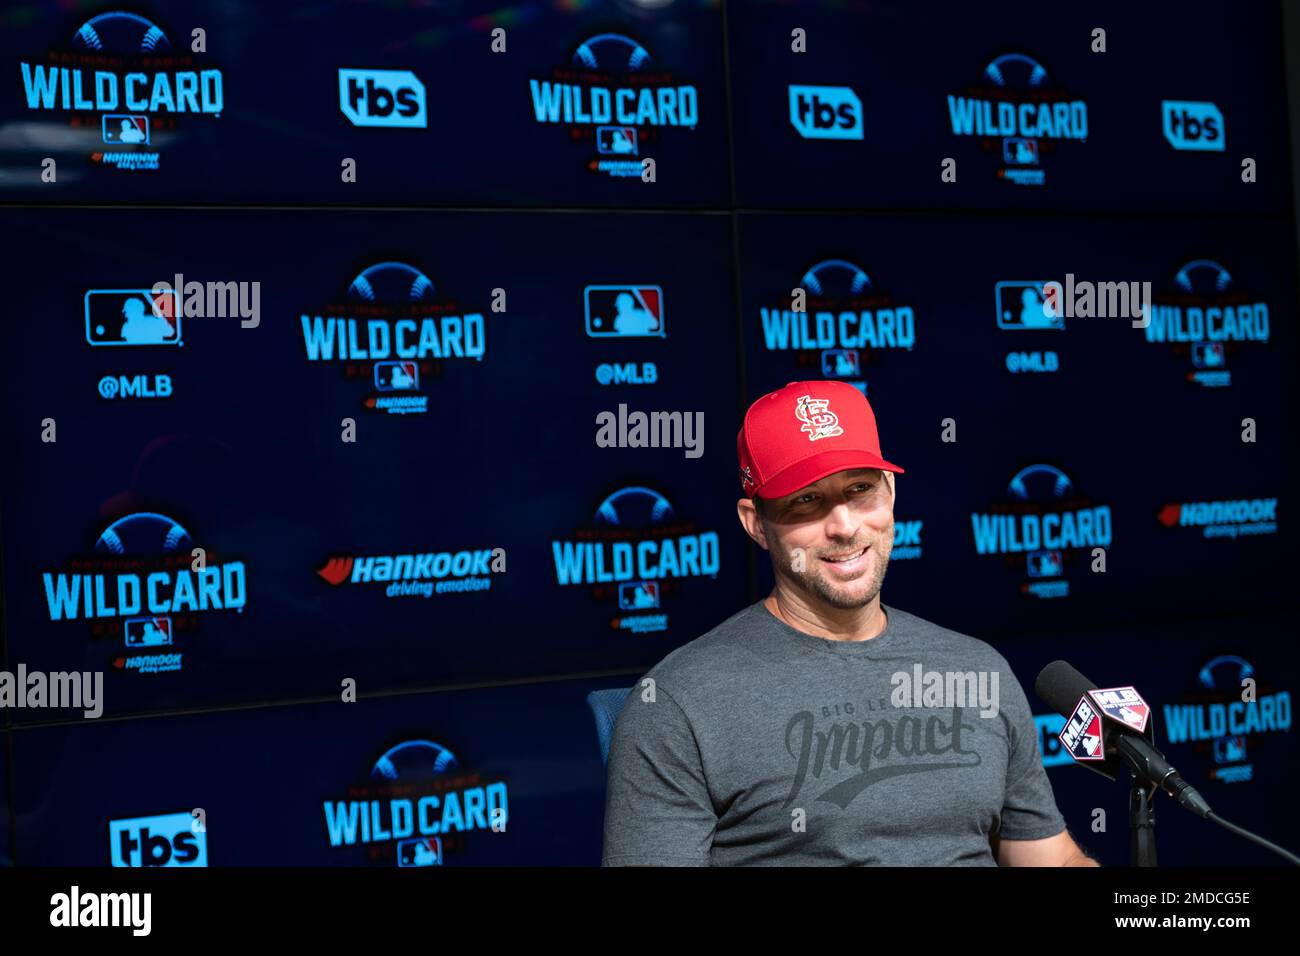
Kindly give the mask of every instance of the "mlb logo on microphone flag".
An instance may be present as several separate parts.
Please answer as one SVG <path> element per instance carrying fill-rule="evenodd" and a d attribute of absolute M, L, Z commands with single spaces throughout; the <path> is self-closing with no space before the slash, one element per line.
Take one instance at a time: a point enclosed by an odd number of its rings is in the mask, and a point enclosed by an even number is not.
<path fill-rule="evenodd" d="M 1094 689 L 1088 692 L 1092 700 L 1103 716 L 1108 717 L 1132 728 L 1139 733 L 1145 732 L 1150 714 L 1150 708 L 1134 688 L 1130 686 L 1101 690 Z"/>
<path fill-rule="evenodd" d="M 1058 736 L 1064 749 L 1076 761 L 1104 761 L 1105 757 L 1100 714 L 1085 695 L 1079 702 L 1070 718 Z"/>

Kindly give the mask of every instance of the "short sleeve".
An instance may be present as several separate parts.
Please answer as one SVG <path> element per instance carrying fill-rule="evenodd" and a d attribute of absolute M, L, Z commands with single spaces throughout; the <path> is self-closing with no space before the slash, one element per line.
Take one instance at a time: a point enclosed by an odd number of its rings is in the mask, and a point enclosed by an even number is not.
<path fill-rule="evenodd" d="M 1000 713 L 1006 722 L 1009 750 L 1004 801 L 997 837 L 1013 840 L 1036 840 L 1053 836 L 1065 830 L 1065 821 L 1057 806 L 1052 788 L 1043 765 L 1038 740 L 1038 730 L 1022 688 L 1009 666 L 1003 660 L 1002 671 L 1004 685 Z"/>
<path fill-rule="evenodd" d="M 638 683 L 622 709 L 612 737 L 608 766 L 602 866 L 648 865 L 707 866 L 717 820 L 707 788 L 699 748 L 686 713 L 661 687 L 655 687 L 655 702 L 644 702 Z"/>

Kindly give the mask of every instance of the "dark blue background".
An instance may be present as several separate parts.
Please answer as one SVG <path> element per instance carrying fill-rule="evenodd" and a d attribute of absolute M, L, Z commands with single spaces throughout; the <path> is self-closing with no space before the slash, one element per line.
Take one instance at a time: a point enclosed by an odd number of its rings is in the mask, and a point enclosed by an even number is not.
<path fill-rule="evenodd" d="M 356 678 L 363 691 L 623 668 L 643 663 L 712 626 L 716 606 L 736 605 L 745 597 L 743 531 L 717 504 L 731 497 L 737 372 L 726 217 L 429 213 L 370 214 L 136 211 L 123 218 L 97 209 L 5 213 L 4 222 L 33 238 L 15 253 L 18 274 L 39 275 L 54 262 L 83 262 L 82 267 L 48 273 L 11 299 L 16 317 L 50 310 L 77 316 L 86 288 L 146 288 L 171 275 L 245 276 L 261 282 L 261 322 L 245 329 L 236 318 L 183 318 L 184 347 L 90 348 L 80 321 L 11 323 L 6 346 L 29 356 L 68 355 L 61 388 L 51 391 L 12 375 L 3 383 L 12 467 L 6 499 L 47 505 L 16 508 L 3 525 L 8 566 L 16 576 L 9 598 L 10 653 L 34 669 L 98 669 L 122 652 L 121 640 L 91 640 L 85 620 L 51 622 L 41 575 L 88 551 L 110 521 L 130 511 L 153 510 L 181 522 L 199 545 L 247 563 L 248 605 L 240 612 L 210 612 L 186 648 L 194 673 L 179 675 L 107 674 L 112 712 L 335 694 L 342 676 Z M 369 414 L 361 405 L 368 383 L 346 381 L 339 362 L 307 361 L 299 319 L 342 293 L 364 265 L 393 257 L 416 264 L 444 291 L 486 317 L 486 353 L 481 361 L 451 358 L 425 380 L 428 415 Z M 594 602 L 588 587 L 557 584 L 551 544 L 588 525 L 605 496 L 634 484 L 648 484 L 668 499 L 680 518 L 722 535 L 719 578 L 686 578 L 663 601 L 671 633 L 621 639 L 609 629 L 610 601 Z M 386 599 L 381 584 L 328 586 L 315 573 L 331 555 L 375 555 L 504 547 L 508 565 L 485 592 Z M 704 456 L 688 460 L 681 449 L 597 449 L 595 415 L 623 402 L 633 409 L 688 409 L 705 415 Z M 632 280 L 663 286 L 666 338 L 600 339 L 585 335 L 583 286 Z M 95 386 L 106 372 L 160 371 L 172 375 L 174 397 L 156 402 L 100 399 Z M 599 386 L 594 371 L 604 361 L 654 361 L 660 377 L 654 386 Z M 59 441 L 49 445 L 30 427 L 48 415 L 59 423 Z M 344 416 L 357 420 L 356 444 L 340 441 Z M 506 290 L 506 313 L 490 312 L 493 288 Z M 112 223 L 118 240 L 103 248 L 102 231 Z"/>
<path fill-rule="evenodd" d="M 948 3 L 731 4 L 729 23 L 733 75 L 744 78 L 734 89 L 736 197 L 742 207 L 993 209 L 1157 209 L 1176 212 L 1220 210 L 1288 213 L 1279 5 L 1264 1 L 1227 4 L 1178 2 L 1061 4 L 1011 0 L 996 5 Z M 984 155 L 975 136 L 952 134 L 947 96 L 965 94 L 995 57 L 1009 52 L 1029 55 L 1047 70 L 1050 84 L 1087 103 L 1087 141 L 1064 141 L 1055 154 L 1040 156 L 1047 184 L 1036 188 L 998 181 L 999 155 Z M 788 120 L 786 85 L 790 84 L 851 87 L 863 104 L 864 132 L 862 140 L 802 140 Z M 1176 151 L 1162 133 L 1161 100 L 1212 101 L 1224 115 L 1224 152 Z M 1241 159 L 1250 156 L 1265 171 L 1250 185 L 1241 182 Z M 798 26 L 808 33 L 806 54 L 791 53 L 791 31 Z M 941 182 L 941 159 L 956 159 L 956 183 Z M 1106 29 L 1106 52 L 1092 53 L 1092 29 Z"/>
<path fill-rule="evenodd" d="M 727 196 L 726 128 L 721 49 L 722 24 L 719 5 L 692 0 L 675 4 L 670 15 L 650 15 L 631 4 L 593 3 L 558 12 L 551 3 L 264 3 L 242 0 L 219 5 L 161 1 L 140 12 L 162 27 L 177 51 L 197 26 L 207 30 L 205 67 L 223 70 L 224 109 L 220 117 L 183 114 L 157 174 L 122 173 L 89 165 L 84 155 L 101 146 L 98 128 L 83 142 L 70 141 L 63 113 L 27 109 L 18 61 L 42 62 L 46 49 L 63 48 L 84 19 L 40 3 L 10 13 L 0 40 L 0 57 L 11 80 L 0 87 L 0 122 L 33 125 L 10 130 L 4 152 L 0 196 L 27 201 L 68 201 L 371 204 L 470 204 L 622 206 L 718 206 Z M 699 95 L 697 129 L 671 128 L 653 150 L 659 177 L 654 185 L 589 173 L 585 163 L 594 150 L 570 141 L 564 124 L 535 122 L 529 78 L 549 78 L 552 67 L 569 67 L 575 47 L 593 35 L 612 31 L 631 34 L 653 55 L 655 73 L 672 73 L 675 83 L 694 84 Z M 412 70 L 426 87 L 427 128 L 355 128 L 340 110 L 338 69 Z M 40 160 L 52 155 L 59 160 L 60 182 L 49 192 L 39 179 Z M 506 53 L 491 52 L 491 28 L 507 29 Z M 341 182 L 341 161 L 356 159 L 356 182 Z M 87 16 L 119 5 L 87 7 Z"/>
<path fill-rule="evenodd" d="M 27 126 L 17 61 L 42 57 L 102 7 L 13 6 L 0 15 L 0 227 L 7 238 L 0 380 L 0 546 L 4 668 L 105 671 L 106 717 L 90 722 L 61 711 L 7 710 L 0 776 L 0 852 L 24 864 L 108 864 L 108 821 L 203 807 L 211 865 L 364 865 L 363 852 L 328 847 L 321 804 L 360 782 L 388 746 L 415 737 L 440 742 L 468 769 L 509 782 L 508 833 L 472 833 L 446 864 L 597 864 L 605 782 L 586 693 L 631 684 L 664 655 L 768 592 L 771 568 L 736 523 L 735 433 L 748 401 L 791 380 L 822 377 L 816 353 L 771 354 L 762 347 L 759 307 L 778 305 L 813 263 L 842 256 L 866 270 L 879 290 L 916 311 L 916 348 L 865 355 L 863 374 L 889 457 L 903 466 L 895 517 L 923 522 L 921 558 L 891 564 L 884 601 L 994 643 L 1031 696 L 1038 668 L 1065 657 L 1103 686 L 1134 683 L 1153 704 L 1157 740 L 1164 738 L 1164 705 L 1189 699 L 1200 667 L 1222 653 L 1250 660 L 1263 689 L 1294 690 L 1297 540 L 1288 511 L 1296 481 L 1296 254 L 1277 3 L 1013 5 L 678 2 L 654 13 L 614 0 L 563 12 L 551 4 L 152 4 L 144 10 L 177 39 L 200 25 L 227 84 L 222 118 L 186 117 L 157 174 L 92 169 L 60 115 Z M 186 639 L 181 673 L 124 675 L 110 665 L 122 648 L 81 621 L 49 621 L 40 576 L 87 552 L 112 518 L 147 507 L 173 516 L 213 553 L 247 562 L 249 603 L 242 613 L 209 613 Z M 339 299 L 359 270 L 385 258 L 410 262 L 487 324 L 487 355 L 426 369 L 427 416 L 373 415 L 338 362 L 307 362 L 298 317 Z M 1065 332 L 1003 332 L 994 321 L 994 283 L 1004 279 L 1150 280 L 1159 297 L 1180 265 L 1200 256 L 1223 262 L 1240 289 L 1270 305 L 1271 339 L 1230 353 L 1231 387 L 1213 390 L 1183 381 L 1188 362 L 1119 319 L 1068 319 Z M 665 131 L 655 184 L 595 177 L 563 128 L 533 123 L 527 80 L 566 62 L 576 43 L 604 29 L 631 33 L 701 98 L 698 129 Z M 550 542 L 582 536 L 607 494 L 645 484 L 670 500 L 680 520 L 721 535 L 719 576 L 664 583 L 668 631 L 639 635 L 612 629 L 613 594 L 557 585 Z M 1072 564 L 1069 598 L 1041 601 L 1018 593 L 1025 574 L 973 549 L 970 514 L 1001 501 L 1012 474 L 1035 461 L 1059 465 L 1094 503 L 1111 505 L 1115 533 L 1104 576 Z M 1008 187 L 972 140 L 948 133 L 946 94 L 962 92 L 992 57 L 1012 49 L 1032 53 L 1089 109 L 1090 139 L 1045 157 L 1046 187 Z M 180 271 L 187 279 L 261 282 L 261 326 L 244 330 L 235 319 L 186 319 L 184 348 L 100 349 L 85 344 L 81 302 L 88 288 L 147 287 Z M 331 556 L 505 547 L 509 568 L 485 592 L 387 600 L 376 585 L 327 586 L 315 573 Z M 1295 778 L 1296 738 L 1287 730 L 1248 738 L 1254 780 L 1228 785 L 1212 779 L 1213 758 L 1186 743 L 1165 751 L 1222 814 L 1293 848 L 1300 840 L 1284 791 Z M 415 69 L 429 94 L 427 130 L 357 130 L 338 112 L 337 67 Z M 1126 788 L 1070 765 L 1047 771 L 1072 832 L 1107 865 L 1127 863 Z M 584 334 L 583 287 L 607 282 L 662 285 L 667 338 L 595 339 Z M 705 413 L 705 451 L 594 448 L 594 416 L 619 406 Z M 1278 535 L 1215 541 L 1155 520 L 1167 502 L 1280 497 Z M 800 140 L 787 119 L 790 84 L 852 85 L 864 104 L 863 142 Z M 1265 853 L 1160 801 L 1160 859 L 1169 864 L 1272 863 Z M 1226 117 L 1225 153 L 1175 152 L 1160 135 L 1161 99 L 1213 100 Z M 107 372 L 167 372 L 176 391 L 167 401 L 103 401 L 95 385 Z M 656 384 L 600 386 L 594 370 L 603 362 L 656 363 Z M 1060 373 L 1009 374 L 1007 351 L 1057 350 Z M 39 160 L 59 157 L 59 183 L 38 184 Z M 505 26 L 510 53 L 491 55 L 488 32 Z M 358 158 L 358 183 L 339 182 L 340 157 Z M 1108 53 L 1088 51 L 1093 26 L 1108 29 Z M 808 30 L 808 54 L 789 52 L 792 27 Z M 1241 157 L 1259 161 L 1259 182 L 1240 182 Z M 356 679 L 361 702 L 339 703 L 342 679 Z M 941 183 L 939 161 L 958 158 L 958 182 Z M 339 441 L 342 418 L 358 420 L 357 443 Z M 58 421 L 58 443 L 39 441 L 45 417 Z M 1245 417 L 1257 420 L 1258 442 L 1240 442 Z M 507 290 L 507 312 L 489 311 L 495 288 Z M 1096 807 L 1108 811 L 1106 833 L 1090 830 Z M 950 416 L 958 441 L 939 440 Z"/>

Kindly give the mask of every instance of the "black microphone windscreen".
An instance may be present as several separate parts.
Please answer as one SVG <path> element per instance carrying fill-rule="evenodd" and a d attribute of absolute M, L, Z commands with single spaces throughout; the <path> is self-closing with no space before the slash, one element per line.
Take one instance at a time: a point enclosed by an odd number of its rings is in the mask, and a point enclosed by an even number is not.
<path fill-rule="evenodd" d="M 1089 690 L 1096 689 L 1096 685 L 1067 662 L 1058 659 L 1044 667 L 1040 672 L 1035 683 L 1035 690 L 1040 699 L 1058 713 L 1068 718 L 1073 712 L 1080 699 Z"/>

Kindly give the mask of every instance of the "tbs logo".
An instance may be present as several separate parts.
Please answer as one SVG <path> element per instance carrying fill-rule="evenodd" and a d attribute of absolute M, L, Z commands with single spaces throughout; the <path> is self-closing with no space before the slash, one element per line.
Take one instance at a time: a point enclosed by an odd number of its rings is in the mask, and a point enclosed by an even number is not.
<path fill-rule="evenodd" d="M 1035 715 L 1034 719 L 1039 735 L 1040 750 L 1044 767 L 1067 765 L 1072 762 L 1068 753 L 1062 748 L 1059 736 L 1065 725 L 1065 718 L 1057 713 L 1046 715 Z"/>
<path fill-rule="evenodd" d="M 1207 102 L 1177 101 L 1162 101 L 1164 136 L 1174 148 L 1180 150 L 1223 151 L 1225 147 L 1225 130 L 1223 116 L 1215 104 Z"/>
<path fill-rule="evenodd" d="M 206 828 L 201 824 L 195 825 L 198 818 L 186 812 L 109 821 L 111 865 L 115 867 L 150 867 L 207 866 Z"/>
<path fill-rule="evenodd" d="M 361 127 L 384 127 L 423 128 L 427 126 L 425 91 L 424 85 L 411 71 L 339 69 L 340 108 L 353 125 Z"/>
<path fill-rule="evenodd" d="M 789 89 L 790 120 L 802 137 L 810 139 L 864 139 L 862 104 L 852 89 L 845 87 L 831 87 L 791 85 Z"/>

